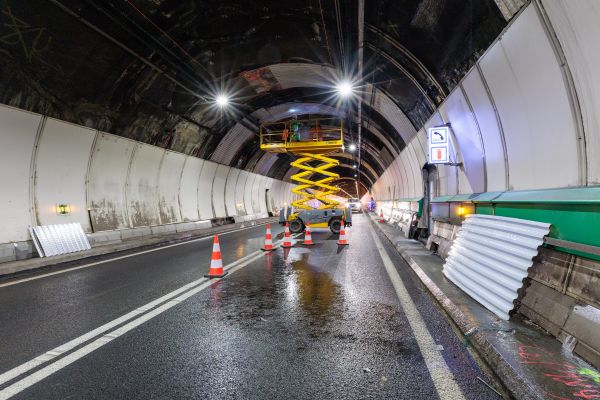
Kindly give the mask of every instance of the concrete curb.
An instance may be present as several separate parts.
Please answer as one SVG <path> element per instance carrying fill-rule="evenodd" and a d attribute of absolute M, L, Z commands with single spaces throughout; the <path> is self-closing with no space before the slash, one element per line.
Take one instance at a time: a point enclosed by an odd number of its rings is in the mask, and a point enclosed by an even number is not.
<path fill-rule="evenodd" d="M 275 223 L 278 221 L 272 218 L 254 221 L 254 225 L 245 222 L 193 231 L 188 231 L 176 234 L 164 234 L 142 238 L 130 239 L 126 241 L 120 241 L 116 243 L 108 243 L 83 252 L 71 253 L 57 256 L 40 258 L 39 257 L 18 261 L 13 261 L 0 264 L 0 282 L 25 274 L 35 273 L 36 271 L 70 265 L 75 262 L 84 261 L 109 254 L 120 255 L 130 252 L 141 251 L 172 244 L 182 243 L 226 232 L 240 228 L 255 226 L 262 226 L 268 223 Z"/>
<path fill-rule="evenodd" d="M 407 252 L 398 248 L 376 222 L 375 222 L 371 216 L 371 220 L 383 234 L 409 266 L 433 296 L 443 309 L 451 318 L 479 354 L 493 370 L 511 396 L 517 399 L 521 399 L 544 400 L 545 398 L 520 375 L 501 354 L 497 351 L 484 332 L 480 331 L 478 326 L 469 320 L 459 307 L 448 298 L 444 293 L 427 275 Z"/>

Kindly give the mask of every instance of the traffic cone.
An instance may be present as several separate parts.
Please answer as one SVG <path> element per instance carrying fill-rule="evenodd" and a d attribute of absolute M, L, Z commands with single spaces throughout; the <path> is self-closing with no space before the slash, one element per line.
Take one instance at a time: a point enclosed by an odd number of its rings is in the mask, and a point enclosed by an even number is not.
<path fill-rule="evenodd" d="M 283 240 L 282 247 L 284 248 L 288 248 L 293 247 L 294 243 L 293 245 L 292 240 L 290 234 L 288 221 L 287 223 L 286 221 L 285 227 L 284 242 Z"/>
<path fill-rule="evenodd" d="M 221 278 L 225 276 L 229 272 L 224 272 L 219 242 L 218 235 L 214 235 L 213 249 L 209 273 L 203 276 L 210 278 Z"/>
<path fill-rule="evenodd" d="M 386 222 L 385 221 L 383 214 L 383 212 L 384 211 L 380 210 L 380 218 L 379 222 L 382 223 Z"/>
<path fill-rule="evenodd" d="M 339 238 L 337 242 L 338 245 L 349 245 L 349 243 L 346 234 L 345 228 L 345 224 L 342 220 L 342 223 Z"/>
<path fill-rule="evenodd" d="M 270 224 L 266 224 L 266 230 L 265 241 L 263 247 L 261 247 L 261 250 L 266 251 L 271 251 L 277 248 L 273 246 L 271 229 Z"/>
<path fill-rule="evenodd" d="M 315 244 L 312 240 L 311 232 L 310 228 L 310 224 L 307 223 L 305 231 L 304 242 L 303 240 L 303 245 L 313 245 Z"/>

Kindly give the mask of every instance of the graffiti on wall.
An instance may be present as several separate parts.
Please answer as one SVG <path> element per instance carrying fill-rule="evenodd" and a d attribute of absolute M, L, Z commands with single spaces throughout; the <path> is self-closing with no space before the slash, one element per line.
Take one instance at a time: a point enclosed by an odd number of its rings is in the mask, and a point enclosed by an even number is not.
<path fill-rule="evenodd" d="M 526 366 L 540 374 L 544 378 L 543 386 L 547 388 L 546 394 L 552 399 L 567 400 L 582 400 L 600 399 L 600 373 L 590 368 L 584 367 L 561 361 L 564 357 L 561 355 L 556 355 L 543 348 L 532 345 L 521 345 L 519 348 L 519 357 L 522 365 Z"/>

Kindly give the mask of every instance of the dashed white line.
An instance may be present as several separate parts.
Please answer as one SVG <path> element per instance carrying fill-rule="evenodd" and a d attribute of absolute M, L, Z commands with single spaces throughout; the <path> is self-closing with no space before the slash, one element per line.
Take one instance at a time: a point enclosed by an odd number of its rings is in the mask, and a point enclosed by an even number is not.
<path fill-rule="evenodd" d="M 163 246 L 130 254 L 125 255 L 91 263 L 75 267 L 64 269 L 57 271 L 38 275 L 0 284 L 0 288 L 11 286 L 51 276 L 65 273 L 107 263 L 140 255 L 158 251 L 174 247 L 196 242 L 212 239 L 213 235 L 185 241 L 178 243 Z M 219 236 L 222 236 L 233 233 L 262 226 L 265 224 L 260 224 L 220 233 Z"/>
<path fill-rule="evenodd" d="M 387 252 L 379 238 L 372 227 L 371 223 L 368 223 L 369 228 L 377 249 L 380 255 L 388 275 L 397 295 L 416 340 L 437 392 L 441 400 L 458 400 L 465 399 L 452 374 L 439 350 L 438 346 L 428 330 L 422 318 Z"/>
<path fill-rule="evenodd" d="M 13 396 L 101 347 L 118 337 L 157 316 L 183 301 L 203 290 L 218 279 L 210 281 L 204 277 L 186 285 L 136 309 L 110 322 L 41 355 L 0 375 L 0 385 L 12 380 L 49 361 L 61 355 L 66 353 L 96 337 L 103 334 L 104 335 L 75 351 L 6 387 L 0 391 L 0 400 L 4 400 Z M 265 254 L 262 250 L 257 250 L 223 268 L 233 273 L 259 259 Z M 127 321 L 128 323 L 110 332 L 110 330 Z M 299 235 L 291 235 L 295 238 Z M 281 240 L 274 244 L 280 244 Z"/>

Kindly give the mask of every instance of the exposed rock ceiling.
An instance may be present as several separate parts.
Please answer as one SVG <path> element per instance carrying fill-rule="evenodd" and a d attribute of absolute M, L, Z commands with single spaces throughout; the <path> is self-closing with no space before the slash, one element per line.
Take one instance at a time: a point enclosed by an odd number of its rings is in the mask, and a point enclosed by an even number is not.
<path fill-rule="evenodd" d="M 259 150 L 257 128 L 262 121 L 290 117 L 286 112 L 296 102 L 299 115 L 341 115 L 346 121 L 346 138 L 355 142 L 358 123 L 356 105 L 338 108 L 330 87 L 340 75 L 356 73 L 358 41 L 358 0 L 254 1 L 152 0 L 3 0 L 0 4 L 0 102 L 175 150 L 280 178 L 289 176 L 289 155 L 265 155 Z M 506 25 L 494 0 L 365 0 L 364 86 L 362 119 L 360 187 L 368 189 L 404 146 L 408 131 L 418 131 L 472 64 Z M 235 95 L 234 108 L 222 113 L 211 104 L 216 93 L 225 91 Z M 354 178 L 352 154 L 344 154 L 338 170 L 345 178 Z M 356 186 L 352 179 L 339 181 L 346 191 L 354 192 Z M 382 98 L 399 111 L 391 114 L 381 108 Z"/>

